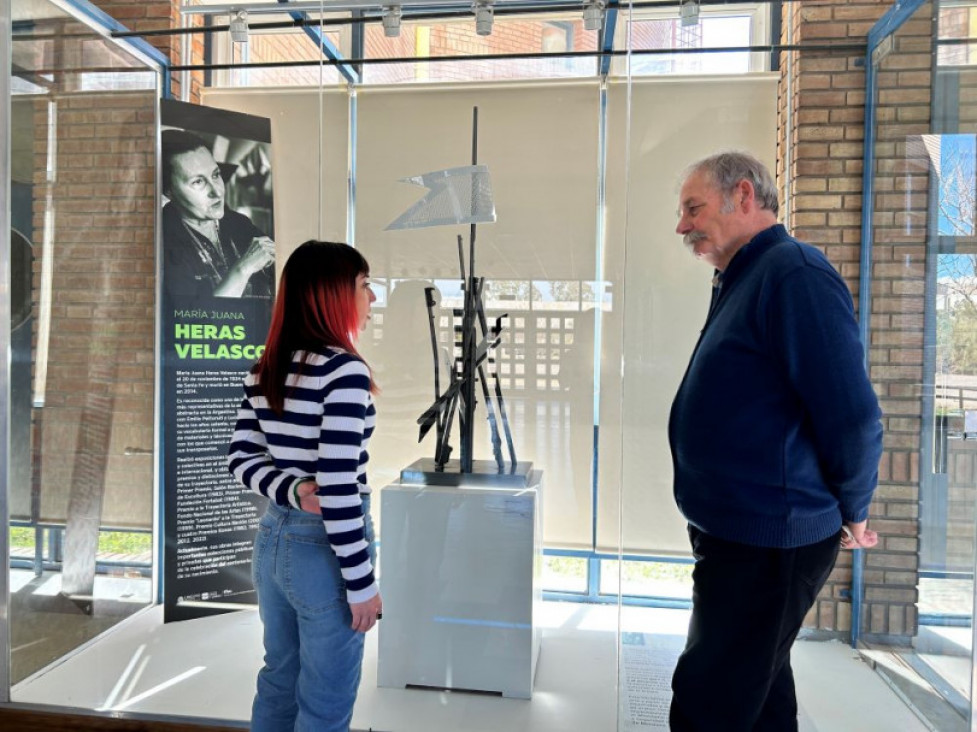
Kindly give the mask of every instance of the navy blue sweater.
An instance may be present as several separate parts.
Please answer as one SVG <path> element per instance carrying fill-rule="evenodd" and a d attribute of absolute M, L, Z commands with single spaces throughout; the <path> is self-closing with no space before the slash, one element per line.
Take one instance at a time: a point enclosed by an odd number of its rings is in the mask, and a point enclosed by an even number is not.
<path fill-rule="evenodd" d="M 674 468 L 674 493 L 679 508 L 690 524 L 717 538 L 756 546 L 788 548 L 816 543 L 839 531 L 842 521 L 866 520 L 883 446 L 879 404 L 867 376 L 850 294 L 842 279 L 819 250 L 791 238 L 781 224 L 762 231 L 736 253 L 724 272 L 717 276 L 710 312 L 670 411 L 669 432 Z"/>

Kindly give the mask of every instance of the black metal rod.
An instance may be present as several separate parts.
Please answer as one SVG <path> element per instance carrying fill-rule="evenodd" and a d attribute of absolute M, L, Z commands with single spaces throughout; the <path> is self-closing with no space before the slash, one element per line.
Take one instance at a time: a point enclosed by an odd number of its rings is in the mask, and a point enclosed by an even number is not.
<path fill-rule="evenodd" d="M 339 18 L 297 18 L 285 21 L 248 22 L 248 31 L 285 30 L 321 26 L 326 27 L 350 25 L 362 25 L 382 22 L 382 16 L 378 14 L 370 15 L 362 14 L 354 16 Z M 114 38 L 166 36 L 203 34 L 230 30 L 228 24 L 138 31 L 114 31 L 109 35 Z M 450 10 L 410 13 L 408 8 L 402 8 L 402 22 L 410 22 L 436 20 L 453 20 L 473 17 L 472 10 Z M 550 6 L 538 9 L 498 8 L 494 10 L 494 16 L 535 15 L 549 15 L 556 12 L 579 11 L 583 5 L 579 3 L 569 3 Z"/>
<path fill-rule="evenodd" d="M 473 469 L 475 386 L 476 373 L 475 300 L 478 295 L 475 273 L 475 247 L 477 227 L 476 223 L 470 223 L 469 246 L 468 276 L 463 321 L 463 366 L 465 419 L 461 439 L 461 472 L 470 473 Z M 472 134 L 472 166 L 477 165 L 478 108 L 476 105 L 473 109 Z M 476 190 L 473 174 L 471 185 L 471 213 L 474 214 Z"/>
<path fill-rule="evenodd" d="M 502 60 L 524 60 L 558 58 L 585 58 L 657 55 L 675 55 L 725 53 L 822 52 L 841 52 L 862 55 L 866 53 L 867 43 L 820 44 L 778 44 L 698 48 L 668 49 L 620 49 L 554 52 L 534 52 L 503 54 L 478 54 L 429 57 L 347 58 L 339 60 L 324 58 L 317 60 L 217 64 L 174 65 L 170 67 L 170 71 L 188 71 L 233 69 L 306 67 L 322 65 L 332 66 L 361 64 L 372 65 Z"/>
<path fill-rule="evenodd" d="M 468 264 L 470 279 L 474 285 L 475 279 L 475 251 L 476 231 L 477 227 L 474 221 L 470 224 L 469 253 L 469 260 Z M 478 148 L 477 144 L 478 134 L 478 108 L 476 105 L 473 109 L 472 136 L 472 167 L 476 166 L 478 161 Z M 470 200 L 470 213 L 473 219 L 476 212 L 476 200 L 477 196 L 476 181 L 476 175 L 474 171 L 471 179 Z M 472 320 L 474 320 L 474 312 L 471 313 Z M 474 331 L 474 323 L 472 323 L 472 328 Z M 473 296 L 476 294 L 473 289 Z"/>
<path fill-rule="evenodd" d="M 493 374 L 495 391 L 496 403 L 501 421 L 510 457 L 512 471 L 516 471 L 517 461 L 516 454 L 504 402 L 498 370 L 498 361 L 496 360 Z M 484 336 L 488 336 L 489 330 L 481 299 L 477 304 L 477 313 L 481 329 Z M 496 319 L 496 326 L 491 332 L 496 339 L 496 353 L 501 340 L 502 320 L 509 315 L 504 314 Z M 486 402 L 490 401 L 486 395 Z"/>
<path fill-rule="evenodd" d="M 484 367 L 479 364 L 478 369 L 479 379 L 481 383 L 483 395 L 490 431 L 492 448 L 498 471 L 501 474 L 504 470 L 504 459 L 502 451 L 502 444 L 497 419 L 493 405 Z"/>
<path fill-rule="evenodd" d="M 374 9 L 372 15 L 363 15 L 340 18 L 299 18 L 288 21 L 249 22 L 249 30 L 267 30 L 321 26 L 356 25 L 366 23 L 378 23 L 382 21 L 381 11 Z M 534 7 L 495 7 L 494 12 L 495 17 L 544 15 L 583 10 L 584 2 L 568 2 Z M 114 38 L 164 36 L 209 33 L 229 30 L 229 24 L 138 31 L 114 31 L 109 34 Z M 473 17 L 473 10 L 448 10 L 411 13 L 409 7 L 403 7 L 403 22 L 423 20 L 447 20 Z M 630 3 L 621 3 L 613 0 L 606 5 L 606 10 L 626 12 L 631 9 L 677 7 L 682 3 L 673 0 L 646 0 Z M 742 4 L 743 0 L 700 0 L 701 7 Z M 792 2 L 796 0 L 754 0 L 761 3 Z M 281 14 L 292 12 L 283 4 Z M 213 13 L 207 17 L 226 14 Z M 360 9 L 365 13 L 369 9 Z"/>
<path fill-rule="evenodd" d="M 434 296 L 435 287 L 427 287 L 425 290 L 425 300 L 428 313 L 432 350 L 432 354 L 434 362 L 434 393 L 436 402 L 441 395 L 440 388 L 440 364 L 439 349 L 436 330 L 434 308 L 436 304 Z M 439 413 L 436 422 L 437 445 L 440 446 L 443 438 L 444 423 L 443 414 Z"/>
<path fill-rule="evenodd" d="M 436 453 L 436 470 L 441 471 L 449 459 L 452 449 L 450 445 L 450 435 L 454 416 L 457 410 L 459 391 L 456 390 L 448 403 L 445 424 L 444 439 Z"/>
<path fill-rule="evenodd" d="M 499 473 L 502 473 L 504 469 L 504 460 L 502 452 L 502 445 L 494 406 L 492 400 L 484 365 L 479 364 L 477 368 L 482 390 L 490 431 L 493 453 Z"/>
<path fill-rule="evenodd" d="M 495 390 L 497 402 L 500 412 L 503 428 L 503 432 L 506 440 L 511 462 L 511 471 L 515 472 L 517 465 L 517 457 L 506 411 L 498 371 L 498 366 L 494 374 Z"/>
<path fill-rule="evenodd" d="M 461 279 L 462 283 L 466 283 L 466 269 L 464 259 L 464 251 L 463 238 L 461 234 L 457 235 L 457 240 Z"/>
<path fill-rule="evenodd" d="M 480 366 L 479 373 L 483 386 L 483 395 L 489 415 L 489 420 L 491 429 L 493 450 L 500 473 L 503 472 L 504 467 L 498 421 L 502 422 L 512 461 L 512 467 L 514 472 L 516 464 L 515 454 L 504 406 L 498 372 L 498 359 L 490 359 L 489 363 L 494 365 L 495 394 L 496 398 L 494 405 L 485 373 L 485 369 Z M 480 278 L 479 297 L 476 302 L 476 310 L 477 318 L 483 338 L 492 337 L 492 348 L 497 352 L 501 339 L 501 318 L 496 321 L 499 325 L 495 330 L 489 331 L 481 297 L 482 286 L 485 278 Z M 500 415 L 497 421 L 495 412 L 497 408 Z"/>

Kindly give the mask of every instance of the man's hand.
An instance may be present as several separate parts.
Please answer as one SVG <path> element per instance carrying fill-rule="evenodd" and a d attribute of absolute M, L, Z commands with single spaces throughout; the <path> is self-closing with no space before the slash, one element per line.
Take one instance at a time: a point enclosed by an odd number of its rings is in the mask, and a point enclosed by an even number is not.
<path fill-rule="evenodd" d="M 866 549 L 876 546 L 878 542 L 878 536 L 876 532 L 867 528 L 867 521 L 854 523 L 846 522 L 842 528 L 841 549 L 852 549 L 861 548 Z"/>
<path fill-rule="evenodd" d="M 382 611 L 382 601 L 380 595 L 378 594 L 368 600 L 360 603 L 350 603 L 349 605 L 352 615 L 352 623 L 351 627 L 356 631 L 365 633 L 371 629 L 376 623 Z"/>

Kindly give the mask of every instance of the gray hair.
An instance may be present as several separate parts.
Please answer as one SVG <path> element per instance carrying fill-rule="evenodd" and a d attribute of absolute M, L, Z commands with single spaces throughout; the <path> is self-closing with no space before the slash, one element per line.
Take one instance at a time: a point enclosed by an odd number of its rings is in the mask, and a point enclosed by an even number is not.
<path fill-rule="evenodd" d="M 684 179 L 696 173 L 702 172 L 706 174 L 723 194 L 725 200 L 729 205 L 731 195 L 739 182 L 743 180 L 749 181 L 754 188 L 756 200 L 760 208 L 771 211 L 775 216 L 779 210 L 778 194 L 774 180 L 767 167 L 754 156 L 745 152 L 733 151 L 714 154 L 693 164 L 687 169 Z"/>

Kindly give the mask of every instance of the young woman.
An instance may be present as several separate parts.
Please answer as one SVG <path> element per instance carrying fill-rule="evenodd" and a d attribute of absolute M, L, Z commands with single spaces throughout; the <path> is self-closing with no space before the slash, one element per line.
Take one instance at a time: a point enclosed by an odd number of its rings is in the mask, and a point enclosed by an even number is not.
<path fill-rule="evenodd" d="M 359 252 L 344 244 L 308 240 L 291 254 L 283 271 L 265 351 L 244 382 L 245 392 L 229 452 L 229 470 L 248 488 L 270 500 L 256 537 L 252 571 L 264 633 L 264 666 L 259 672 L 252 712 L 252 732 L 348 732 L 360 677 L 365 633 L 373 627 L 383 607 L 374 575 L 373 529 L 369 511 L 371 492 L 366 480 L 367 444 L 375 425 L 371 371 L 355 350 L 356 337 L 365 326 L 375 297 L 369 287 L 369 265 Z"/>

